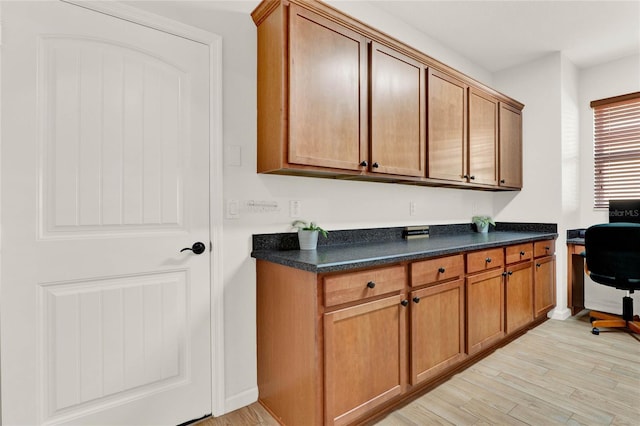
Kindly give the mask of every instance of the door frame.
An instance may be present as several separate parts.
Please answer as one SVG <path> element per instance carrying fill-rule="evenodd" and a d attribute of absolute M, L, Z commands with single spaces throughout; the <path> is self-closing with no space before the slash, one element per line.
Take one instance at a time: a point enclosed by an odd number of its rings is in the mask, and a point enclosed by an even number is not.
<path fill-rule="evenodd" d="M 206 45 L 209 50 L 209 150 L 210 154 L 209 165 L 210 217 L 209 221 L 211 246 L 210 259 L 210 286 L 211 364 L 212 416 L 218 416 L 225 413 L 224 392 L 225 387 L 224 366 L 224 343 L 223 280 L 223 246 L 223 172 L 222 85 L 222 36 L 161 16 L 117 2 L 88 2 L 81 0 L 61 0 L 61 1 L 168 33 Z"/>

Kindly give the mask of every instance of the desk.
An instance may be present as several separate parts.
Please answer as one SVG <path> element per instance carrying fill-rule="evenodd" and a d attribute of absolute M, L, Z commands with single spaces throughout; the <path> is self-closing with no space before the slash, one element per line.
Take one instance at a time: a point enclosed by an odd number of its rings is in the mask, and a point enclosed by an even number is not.
<path fill-rule="evenodd" d="M 583 238 L 577 238 L 571 235 L 574 238 L 569 238 L 569 232 L 568 230 L 567 247 L 567 299 L 568 307 L 571 311 L 572 316 L 584 309 L 584 258 L 580 255 L 585 249 Z"/>

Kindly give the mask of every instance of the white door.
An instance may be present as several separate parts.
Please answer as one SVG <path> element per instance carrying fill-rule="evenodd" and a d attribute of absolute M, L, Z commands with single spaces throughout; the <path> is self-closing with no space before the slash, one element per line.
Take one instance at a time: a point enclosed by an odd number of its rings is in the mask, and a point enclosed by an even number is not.
<path fill-rule="evenodd" d="M 201 44 L 74 5 L 50 2 L 2 2 L 1 91 L 2 132 L 0 158 L 1 176 L 0 324 L 2 421 L 3 425 L 34 424 L 178 424 L 211 413 L 209 222 L 209 49 Z M 207 249 L 200 255 L 180 249 L 203 242 Z"/>

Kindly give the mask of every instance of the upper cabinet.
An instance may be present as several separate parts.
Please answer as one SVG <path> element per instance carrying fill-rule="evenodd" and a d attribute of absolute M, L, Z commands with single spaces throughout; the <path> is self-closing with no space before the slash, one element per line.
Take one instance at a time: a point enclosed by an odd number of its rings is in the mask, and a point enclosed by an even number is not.
<path fill-rule="evenodd" d="M 367 44 L 364 37 L 314 13 L 292 4 L 287 15 L 282 5 L 258 27 L 258 172 L 268 172 L 297 168 L 303 170 L 315 167 L 356 171 L 361 169 L 360 163 L 367 158 Z M 288 38 L 282 31 L 282 27 L 289 28 Z M 281 54 L 288 51 L 288 56 Z"/>
<path fill-rule="evenodd" d="M 523 183 L 522 176 L 522 114 L 520 110 L 502 102 L 500 105 L 500 125 L 499 129 L 500 161 L 499 183 L 501 187 L 520 189 Z"/>
<path fill-rule="evenodd" d="M 446 74 L 433 70 L 429 72 L 428 145 L 428 174 L 430 178 L 470 184 L 496 186 L 498 182 L 498 100 L 489 94 Z"/>
<path fill-rule="evenodd" d="M 394 50 L 374 42 L 371 46 L 371 82 L 370 105 L 371 113 L 370 128 L 371 150 L 371 172 L 422 177 L 425 177 L 425 122 L 426 118 L 425 107 L 425 70 L 422 64 Z"/>
<path fill-rule="evenodd" d="M 521 104 L 471 79 L 463 74 L 319 1 L 303 0 L 264 0 L 251 15 L 258 28 L 258 172 L 385 181 L 404 183 L 501 190 L 522 188 Z"/>
<path fill-rule="evenodd" d="M 292 5 L 290 9 L 289 66 L 289 163 L 353 170 L 358 170 L 360 162 L 366 158 L 366 114 L 367 46 L 364 37 L 302 8 Z"/>
<path fill-rule="evenodd" d="M 469 135 L 468 177 L 469 181 L 477 184 L 492 185 L 498 185 L 498 100 L 484 91 L 471 87 L 469 91 L 469 109 L 468 113 Z"/>
<path fill-rule="evenodd" d="M 461 182 L 466 182 L 467 159 L 467 119 L 468 85 L 443 73 L 431 69 L 429 75 L 428 136 L 429 140 L 428 145 L 428 176 L 432 178 Z"/>

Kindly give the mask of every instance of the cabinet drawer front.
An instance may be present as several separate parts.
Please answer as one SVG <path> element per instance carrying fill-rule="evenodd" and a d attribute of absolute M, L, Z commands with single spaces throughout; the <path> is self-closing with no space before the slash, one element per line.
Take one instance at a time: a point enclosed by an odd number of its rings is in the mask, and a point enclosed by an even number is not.
<path fill-rule="evenodd" d="M 533 258 L 533 243 L 525 243 L 523 244 L 515 245 L 506 247 L 506 263 L 509 264 L 515 263 L 523 261 L 530 260 Z"/>
<path fill-rule="evenodd" d="M 467 273 L 471 273 L 483 271 L 504 266 L 504 253 L 502 248 L 496 248 L 494 249 L 490 249 L 474 252 L 467 254 Z"/>
<path fill-rule="evenodd" d="M 547 240 L 543 241 L 539 241 L 534 243 L 534 257 L 540 257 L 552 255 L 555 253 L 555 240 Z"/>
<path fill-rule="evenodd" d="M 439 282 L 460 277 L 464 274 L 464 260 L 463 255 L 456 255 L 416 262 L 411 264 L 411 285 L 412 287 Z"/>
<path fill-rule="evenodd" d="M 324 290 L 325 306 L 333 306 L 384 294 L 402 290 L 406 281 L 406 274 L 404 266 L 395 266 L 391 267 L 324 277 Z"/>

